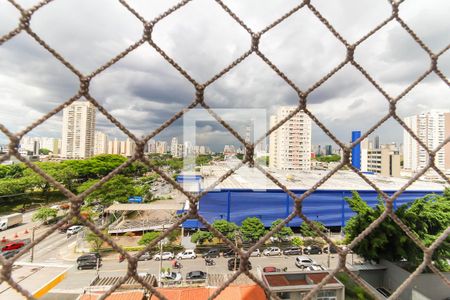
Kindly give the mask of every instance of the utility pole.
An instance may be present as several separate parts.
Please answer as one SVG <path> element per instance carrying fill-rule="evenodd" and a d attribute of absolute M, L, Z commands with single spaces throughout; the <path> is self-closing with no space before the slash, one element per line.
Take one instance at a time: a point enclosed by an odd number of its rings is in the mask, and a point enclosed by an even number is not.
<path fill-rule="evenodd" d="M 31 243 L 34 243 L 34 242 L 35 238 L 35 233 L 36 227 L 34 226 L 33 225 L 32 230 Z M 34 258 L 34 244 L 33 245 L 31 249 L 31 255 L 30 259 L 31 263 L 33 262 Z"/>
<path fill-rule="evenodd" d="M 328 256 L 327 261 L 328 269 L 330 269 L 330 265 L 331 253 L 331 243 L 329 243 L 328 246 Z M 331 239 L 331 230 L 329 229 L 327 229 L 329 235 L 329 239 Z"/>
<path fill-rule="evenodd" d="M 163 248 L 162 239 L 160 242 L 160 255 L 159 272 L 159 285 L 161 285 L 161 279 L 162 263 L 162 253 Z M 164 223 L 162 226 L 162 232 L 164 232 Z"/>

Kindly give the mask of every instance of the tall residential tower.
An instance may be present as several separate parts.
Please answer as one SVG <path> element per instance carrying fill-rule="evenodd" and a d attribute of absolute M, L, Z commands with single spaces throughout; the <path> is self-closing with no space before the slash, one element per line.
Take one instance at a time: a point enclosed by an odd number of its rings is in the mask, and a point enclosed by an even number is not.
<path fill-rule="evenodd" d="M 304 112 L 299 112 L 293 116 L 280 127 L 270 135 L 269 156 L 269 167 L 282 170 L 310 170 L 311 166 L 311 119 Z M 276 113 L 270 117 L 270 126 L 271 128 L 290 114 L 297 108 L 284 106 L 279 108 Z"/>
<path fill-rule="evenodd" d="M 93 156 L 94 152 L 95 126 L 95 106 L 91 103 L 87 101 L 75 101 L 63 110 L 63 124 L 62 135 L 61 158 L 87 158 Z"/>
<path fill-rule="evenodd" d="M 435 110 L 404 118 L 405 123 L 424 144 L 431 150 L 437 148 L 444 140 L 450 136 L 450 112 Z M 415 172 L 420 170 L 427 164 L 428 156 L 426 152 L 419 144 L 406 130 L 404 130 L 403 141 L 403 146 L 404 168 Z M 447 143 L 441 150 L 437 152 L 435 159 L 436 166 L 443 171 L 450 171 L 450 143 Z"/>

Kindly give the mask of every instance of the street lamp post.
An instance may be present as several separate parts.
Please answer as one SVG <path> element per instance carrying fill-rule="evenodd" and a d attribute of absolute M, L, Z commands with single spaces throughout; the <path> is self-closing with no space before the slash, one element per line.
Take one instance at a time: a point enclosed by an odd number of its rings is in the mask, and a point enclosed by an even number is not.
<path fill-rule="evenodd" d="M 33 262 L 34 258 L 34 246 L 35 234 L 36 227 L 34 225 L 32 228 L 31 243 L 34 245 L 32 246 L 31 250 L 30 259 L 31 263 Z"/>
<path fill-rule="evenodd" d="M 159 283 L 161 286 L 161 279 L 162 263 L 162 256 L 163 244 L 161 239 L 160 244 L 160 256 L 159 273 Z M 164 232 L 164 223 L 162 226 L 162 232 Z"/>

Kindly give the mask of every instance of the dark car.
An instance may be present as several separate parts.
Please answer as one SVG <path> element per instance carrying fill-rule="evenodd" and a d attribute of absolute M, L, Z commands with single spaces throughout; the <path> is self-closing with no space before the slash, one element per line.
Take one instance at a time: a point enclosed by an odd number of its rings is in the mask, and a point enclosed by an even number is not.
<path fill-rule="evenodd" d="M 139 262 L 140 261 L 144 261 L 153 259 L 152 258 L 152 255 L 148 252 L 143 253 L 140 257 L 138 257 Z"/>
<path fill-rule="evenodd" d="M 85 254 L 77 258 L 77 263 L 80 263 L 82 261 L 92 261 L 96 262 L 97 260 L 98 259 L 101 263 L 102 259 L 99 253 L 87 253 L 89 254 Z"/>
<path fill-rule="evenodd" d="M 20 251 L 20 249 L 16 249 L 16 250 L 7 251 L 2 253 L 2 256 L 6 259 L 8 259 L 12 257 Z"/>
<path fill-rule="evenodd" d="M 308 255 L 315 254 L 322 254 L 323 251 L 322 250 L 319 246 L 315 245 L 310 245 L 312 246 L 309 246 L 303 249 L 303 253 L 306 254 L 310 254 Z"/>
<path fill-rule="evenodd" d="M 198 281 L 202 281 L 206 280 L 207 274 L 206 272 L 200 271 L 192 271 L 186 274 L 186 280 Z"/>
<path fill-rule="evenodd" d="M 231 257 L 235 257 L 236 255 L 236 254 L 233 249 L 230 249 L 228 250 L 223 253 L 223 257 L 227 258 Z"/>
<path fill-rule="evenodd" d="M 220 256 L 220 252 L 219 249 L 215 248 L 211 249 L 205 253 L 203 254 L 203 258 L 215 258 Z"/>
<path fill-rule="evenodd" d="M 228 269 L 229 271 L 238 270 L 240 267 L 240 263 L 241 259 L 239 257 L 237 258 L 233 258 L 229 259 L 227 265 L 228 265 Z M 248 270 L 251 270 L 252 268 L 251 262 L 249 260 L 248 262 Z"/>
<path fill-rule="evenodd" d="M 97 260 L 82 260 L 78 262 L 77 270 L 85 269 L 93 269 L 97 268 Z M 99 268 L 101 265 L 100 260 L 98 263 Z"/>
<path fill-rule="evenodd" d="M 335 246 L 331 246 L 330 251 L 331 254 L 335 254 L 338 253 L 338 252 Z M 328 247 L 326 247 L 323 249 L 323 253 L 328 253 Z"/>
<path fill-rule="evenodd" d="M 302 255 L 302 249 L 298 247 L 289 247 L 285 249 L 284 248 L 283 253 L 285 255 Z"/>

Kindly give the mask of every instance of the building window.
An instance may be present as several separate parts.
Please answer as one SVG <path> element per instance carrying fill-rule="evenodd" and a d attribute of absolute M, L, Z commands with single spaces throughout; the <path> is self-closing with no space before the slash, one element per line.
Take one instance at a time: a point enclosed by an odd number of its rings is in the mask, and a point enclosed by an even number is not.
<path fill-rule="evenodd" d="M 317 300 L 337 300 L 336 291 L 337 290 L 326 290 L 324 291 L 320 291 L 317 295 Z"/>

